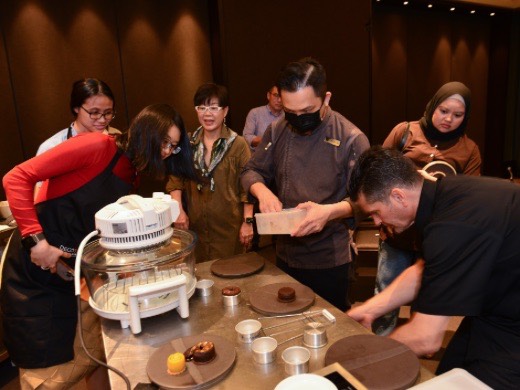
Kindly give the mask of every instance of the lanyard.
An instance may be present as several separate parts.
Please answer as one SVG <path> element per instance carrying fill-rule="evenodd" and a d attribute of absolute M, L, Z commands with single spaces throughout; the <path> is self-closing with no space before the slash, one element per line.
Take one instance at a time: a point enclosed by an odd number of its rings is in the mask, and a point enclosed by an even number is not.
<path fill-rule="evenodd" d="M 67 138 L 66 138 L 67 140 L 71 138 L 72 136 L 72 129 L 73 123 L 70 123 L 72 124 L 68 127 L 67 134 Z"/>

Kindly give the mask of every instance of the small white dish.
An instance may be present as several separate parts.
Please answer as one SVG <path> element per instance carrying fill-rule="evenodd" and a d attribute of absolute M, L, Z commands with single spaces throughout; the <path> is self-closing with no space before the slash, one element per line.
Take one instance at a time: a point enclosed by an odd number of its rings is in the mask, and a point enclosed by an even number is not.
<path fill-rule="evenodd" d="M 455 368 L 420 384 L 412 387 L 411 389 L 422 390 L 434 390 L 438 389 L 449 390 L 463 389 L 482 390 L 491 390 L 493 389 L 484 383 L 465 370 L 460 368 Z"/>
<path fill-rule="evenodd" d="M 318 389 L 323 390 L 337 390 L 337 388 L 333 382 L 322 376 L 314 374 L 301 374 L 297 375 L 291 376 L 279 382 L 275 389 L 276 390 L 314 390 Z"/>

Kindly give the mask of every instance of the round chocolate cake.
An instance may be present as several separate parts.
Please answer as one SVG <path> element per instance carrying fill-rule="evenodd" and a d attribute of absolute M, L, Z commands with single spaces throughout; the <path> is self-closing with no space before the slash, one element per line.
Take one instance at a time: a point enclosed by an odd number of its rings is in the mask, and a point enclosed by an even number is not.
<path fill-rule="evenodd" d="M 209 341 L 203 341 L 198 343 L 192 347 L 187 349 L 184 354 L 186 361 L 193 361 L 200 364 L 207 363 L 214 359 L 216 355 L 216 351 L 213 342 Z"/>
<path fill-rule="evenodd" d="M 241 291 L 241 289 L 239 287 L 235 286 L 227 286 L 222 289 L 222 295 L 227 296 L 233 296 L 238 295 Z"/>
<path fill-rule="evenodd" d="M 278 290 L 278 301 L 286 303 L 293 302 L 296 298 L 295 291 L 293 288 L 289 287 L 283 287 Z"/>

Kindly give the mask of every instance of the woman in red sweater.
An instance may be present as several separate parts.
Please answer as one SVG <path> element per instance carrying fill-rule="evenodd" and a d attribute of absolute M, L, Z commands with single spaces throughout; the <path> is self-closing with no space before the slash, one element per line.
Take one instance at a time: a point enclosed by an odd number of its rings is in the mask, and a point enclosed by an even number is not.
<path fill-rule="evenodd" d="M 88 372 L 74 368 L 75 374 L 59 369 L 75 358 L 74 346 L 77 307 L 72 282 L 63 281 L 56 273 L 56 263 L 60 258 L 73 268 L 75 255 L 80 242 L 90 232 L 94 230 L 94 214 L 103 207 L 135 189 L 139 173 L 160 177 L 168 174 L 191 175 L 191 154 L 188 137 L 181 117 L 170 105 L 160 104 L 146 107 L 136 116 L 128 132 L 117 139 L 102 133 L 85 133 L 72 138 L 45 153 L 16 166 L 2 180 L 9 204 L 18 226 L 10 242 L 3 270 L 0 300 L 5 343 L 13 363 L 21 369 L 20 376 L 22 388 L 53 388 L 70 387 Z M 37 198 L 33 200 L 34 184 L 44 181 Z"/>

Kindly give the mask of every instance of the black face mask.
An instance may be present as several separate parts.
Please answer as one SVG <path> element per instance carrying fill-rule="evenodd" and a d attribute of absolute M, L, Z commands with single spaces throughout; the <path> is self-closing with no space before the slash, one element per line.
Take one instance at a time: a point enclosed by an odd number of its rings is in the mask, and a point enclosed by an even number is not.
<path fill-rule="evenodd" d="M 320 116 L 320 109 L 312 113 L 307 113 L 299 115 L 292 113 L 285 112 L 285 117 L 290 125 L 293 127 L 296 132 L 300 134 L 304 134 L 314 131 L 320 124 L 322 120 Z"/>

